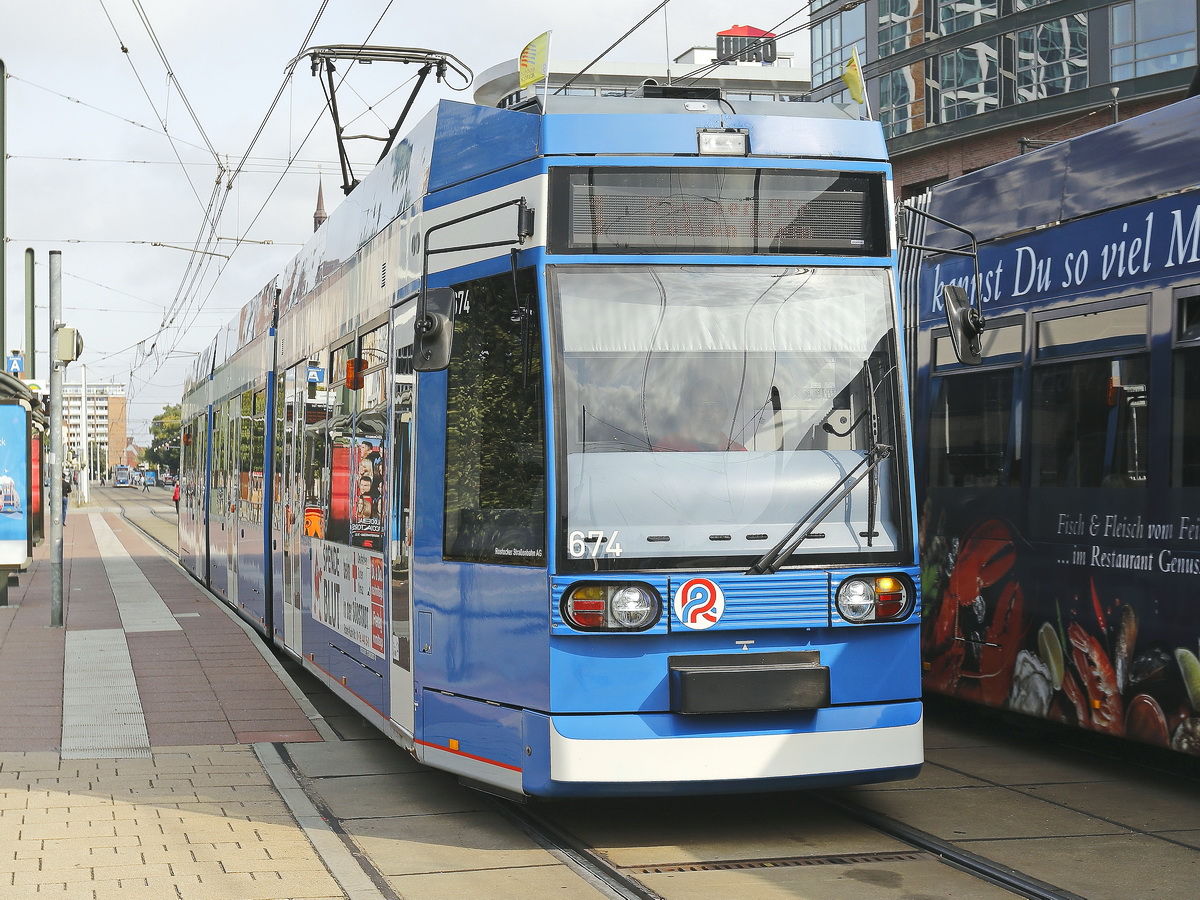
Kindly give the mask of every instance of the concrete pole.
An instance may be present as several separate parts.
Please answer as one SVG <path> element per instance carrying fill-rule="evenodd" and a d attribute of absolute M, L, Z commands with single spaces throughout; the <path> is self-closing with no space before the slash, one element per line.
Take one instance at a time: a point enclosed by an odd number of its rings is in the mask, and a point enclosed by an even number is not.
<path fill-rule="evenodd" d="M 89 483 L 92 473 L 91 456 L 88 443 L 89 439 L 89 433 L 87 420 L 88 412 L 86 364 L 81 364 L 82 372 L 81 395 L 81 439 L 83 462 L 83 467 L 80 482 L 81 502 L 86 505 L 90 499 L 90 487 Z"/>
<path fill-rule="evenodd" d="M 36 368 L 35 359 L 36 355 L 35 298 L 34 278 L 35 272 L 35 261 L 33 248 L 26 248 L 25 253 L 26 316 L 26 334 L 25 347 L 26 361 L 25 378 L 29 380 L 36 380 Z"/>
<path fill-rule="evenodd" d="M 61 315 L 62 306 L 61 285 L 61 251 L 49 251 L 50 284 L 49 295 L 49 324 L 50 412 L 48 424 L 50 439 L 49 467 L 50 491 L 51 627 L 62 627 L 64 622 L 63 597 L 63 452 L 63 392 L 62 385 L 64 364 L 57 362 L 55 350 L 58 329 L 62 326 Z"/>

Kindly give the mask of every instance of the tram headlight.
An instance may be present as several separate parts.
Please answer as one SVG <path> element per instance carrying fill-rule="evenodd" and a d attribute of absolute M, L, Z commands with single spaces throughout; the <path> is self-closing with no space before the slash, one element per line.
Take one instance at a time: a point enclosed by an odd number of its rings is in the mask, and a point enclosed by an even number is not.
<path fill-rule="evenodd" d="M 841 582 L 836 593 L 836 604 L 841 617 L 851 623 L 888 621 L 902 618 L 908 613 L 910 592 L 904 579 L 893 576 L 884 575 L 869 577 L 856 576 Z"/>
<path fill-rule="evenodd" d="M 637 587 L 626 587 L 616 593 L 613 598 L 610 607 L 614 620 L 624 627 L 635 629 L 644 628 L 651 623 L 657 612 L 656 605 L 647 592 Z"/>
<path fill-rule="evenodd" d="M 649 585 L 638 583 L 611 584 L 585 583 L 571 586 L 564 595 L 561 606 L 562 618 L 575 629 L 588 631 L 641 631 L 653 626 L 661 617 L 662 603 L 658 593 Z"/>

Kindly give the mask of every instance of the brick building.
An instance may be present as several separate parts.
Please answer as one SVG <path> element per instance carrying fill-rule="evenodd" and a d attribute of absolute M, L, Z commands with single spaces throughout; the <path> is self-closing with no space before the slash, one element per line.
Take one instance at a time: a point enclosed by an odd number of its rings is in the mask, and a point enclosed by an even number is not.
<path fill-rule="evenodd" d="M 64 451 L 68 461 L 73 461 L 73 467 L 81 468 L 86 454 L 90 463 L 89 469 L 94 475 L 123 463 L 128 431 L 126 386 L 122 384 L 101 383 L 86 383 L 86 431 L 87 451 L 84 446 L 83 416 L 85 409 L 83 398 L 84 385 L 80 383 L 63 383 L 63 431 Z"/>

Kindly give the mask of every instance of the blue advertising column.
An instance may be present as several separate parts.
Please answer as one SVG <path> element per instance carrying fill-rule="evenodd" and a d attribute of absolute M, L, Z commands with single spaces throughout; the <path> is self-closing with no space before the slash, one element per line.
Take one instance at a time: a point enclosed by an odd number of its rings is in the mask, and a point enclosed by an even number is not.
<path fill-rule="evenodd" d="M 8 573 L 28 568 L 32 558 L 32 530 L 30 468 L 31 415 L 28 404 L 22 401 L 0 401 L 0 605 L 7 605 L 8 593 Z"/>

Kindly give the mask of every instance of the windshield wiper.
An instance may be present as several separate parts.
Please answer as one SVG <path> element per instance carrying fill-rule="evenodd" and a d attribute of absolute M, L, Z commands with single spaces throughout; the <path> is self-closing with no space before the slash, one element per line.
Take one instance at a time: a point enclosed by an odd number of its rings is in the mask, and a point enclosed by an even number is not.
<path fill-rule="evenodd" d="M 784 565 L 799 545 L 811 535 L 816 528 L 854 489 L 860 482 L 875 470 L 882 461 L 890 457 L 894 447 L 879 442 L 864 455 L 863 459 L 840 480 L 804 514 L 792 529 L 744 574 L 751 575 L 774 574 Z"/>

